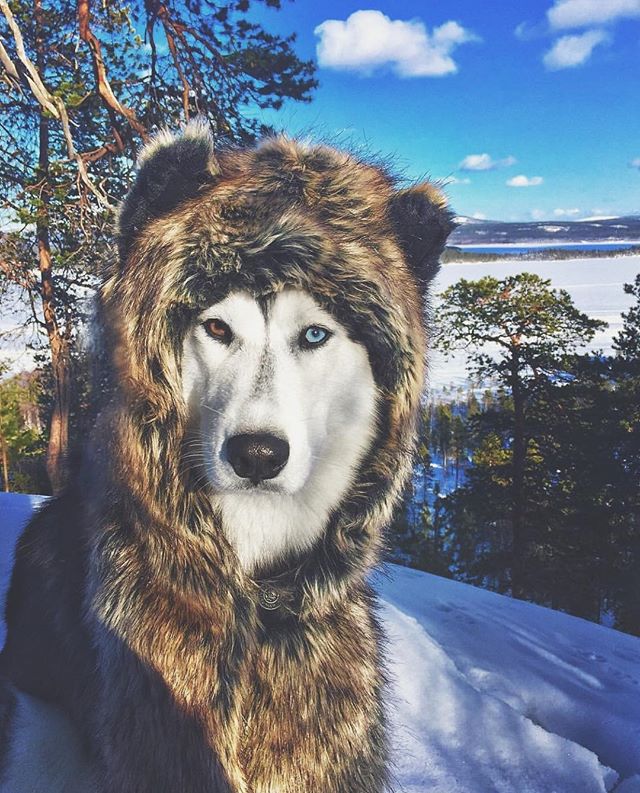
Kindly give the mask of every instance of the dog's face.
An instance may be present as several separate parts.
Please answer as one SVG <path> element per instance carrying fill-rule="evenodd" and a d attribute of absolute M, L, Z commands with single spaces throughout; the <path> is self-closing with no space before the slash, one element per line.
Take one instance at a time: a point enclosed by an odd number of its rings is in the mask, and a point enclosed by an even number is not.
<path fill-rule="evenodd" d="M 248 292 L 236 291 L 202 312 L 185 339 L 183 353 L 183 394 L 189 408 L 191 435 L 187 456 L 203 467 L 216 505 L 220 508 L 224 529 L 245 570 L 268 564 L 288 553 L 305 551 L 321 534 L 330 515 L 352 483 L 355 473 L 373 438 L 376 418 L 376 389 L 365 346 L 351 339 L 345 328 L 304 290 L 288 289 L 260 302 Z"/>

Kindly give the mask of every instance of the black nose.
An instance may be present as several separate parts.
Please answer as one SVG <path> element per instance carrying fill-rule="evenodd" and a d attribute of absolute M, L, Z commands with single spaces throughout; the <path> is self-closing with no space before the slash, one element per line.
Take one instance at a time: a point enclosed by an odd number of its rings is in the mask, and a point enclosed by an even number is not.
<path fill-rule="evenodd" d="M 287 441 L 269 434 L 240 434 L 232 437 L 227 441 L 227 457 L 235 472 L 240 477 L 250 479 L 253 484 L 276 477 L 286 464 L 289 456 L 289 445 Z"/>

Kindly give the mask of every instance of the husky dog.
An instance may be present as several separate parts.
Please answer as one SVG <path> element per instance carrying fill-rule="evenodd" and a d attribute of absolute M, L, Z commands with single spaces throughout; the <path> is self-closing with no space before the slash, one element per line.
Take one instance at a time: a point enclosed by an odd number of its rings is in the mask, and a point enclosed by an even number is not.
<path fill-rule="evenodd" d="M 286 288 L 269 299 L 260 301 L 246 292 L 235 292 L 204 310 L 184 340 L 182 391 L 189 409 L 194 452 L 206 475 L 222 518 L 221 524 L 244 569 L 250 573 L 290 555 L 302 556 L 320 537 L 330 515 L 352 482 L 358 465 L 371 442 L 374 429 L 376 401 L 375 384 L 364 346 L 350 338 L 346 329 L 304 291 Z"/>
<path fill-rule="evenodd" d="M 99 793 L 382 793 L 388 782 L 380 631 L 367 575 L 380 558 L 384 531 L 410 471 L 416 417 L 424 378 L 426 291 L 453 222 L 442 195 L 429 182 L 400 191 L 386 171 L 333 149 L 275 137 L 253 148 L 216 152 L 204 126 L 191 124 L 180 137 L 160 136 L 143 154 L 135 183 L 119 214 L 119 257 L 103 276 L 99 315 L 113 392 L 89 441 L 84 464 L 66 491 L 35 516 L 19 542 L 7 607 L 8 639 L 1 659 L 6 717 L 0 736 L 6 790 L 34 789 L 15 782 L 20 729 L 15 714 L 56 708 L 52 719 L 66 717 L 79 737 L 72 764 Z"/>

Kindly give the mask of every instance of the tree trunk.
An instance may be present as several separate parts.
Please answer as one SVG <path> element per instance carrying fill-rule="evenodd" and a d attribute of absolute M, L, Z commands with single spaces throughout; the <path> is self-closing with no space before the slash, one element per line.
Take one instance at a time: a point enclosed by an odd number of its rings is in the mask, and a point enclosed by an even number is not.
<path fill-rule="evenodd" d="M 53 404 L 51 417 L 46 466 L 53 494 L 59 494 L 66 485 L 68 474 L 69 417 L 70 405 L 70 365 L 68 343 L 57 331 L 54 336 L 50 336 L 53 385 Z"/>
<path fill-rule="evenodd" d="M 512 351 L 511 368 L 511 385 L 514 410 L 513 440 L 512 451 L 512 555 L 511 588 L 513 597 L 520 598 L 525 597 L 525 580 L 526 554 L 527 546 L 525 532 L 525 480 L 526 448 L 527 444 L 525 434 L 525 405 L 523 389 L 519 374 L 520 364 L 517 348 Z"/>
<path fill-rule="evenodd" d="M 10 492 L 9 477 L 9 469 L 8 460 L 7 443 L 5 437 L 2 435 L 0 435 L 0 445 L 2 458 L 2 462 L 4 485 L 5 492 Z"/>
<path fill-rule="evenodd" d="M 50 345 L 53 386 L 53 402 L 46 462 L 47 471 L 53 494 L 61 492 L 66 483 L 67 473 L 68 437 L 70 398 L 70 364 L 68 340 L 61 329 L 56 310 L 55 290 L 49 232 L 49 196 L 50 192 L 49 171 L 49 120 L 41 109 L 39 119 L 39 178 L 41 186 L 41 202 L 36 221 L 36 232 L 38 247 L 38 261 L 41 280 L 41 295 L 44 319 Z M 36 51 L 38 72 L 44 79 L 45 71 L 45 47 L 41 0 L 34 0 L 36 27 Z"/>

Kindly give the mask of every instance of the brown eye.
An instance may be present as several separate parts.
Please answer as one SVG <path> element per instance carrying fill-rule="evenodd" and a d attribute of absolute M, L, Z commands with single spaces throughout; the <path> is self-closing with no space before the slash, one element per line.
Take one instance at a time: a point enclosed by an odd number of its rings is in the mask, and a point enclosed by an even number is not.
<path fill-rule="evenodd" d="M 208 335 L 217 340 L 227 345 L 231 342 L 233 335 L 231 329 L 226 323 L 219 319 L 209 319 L 202 323 Z"/>

